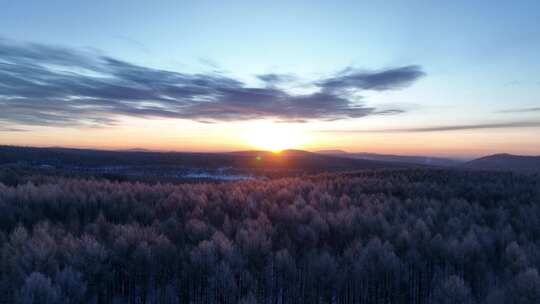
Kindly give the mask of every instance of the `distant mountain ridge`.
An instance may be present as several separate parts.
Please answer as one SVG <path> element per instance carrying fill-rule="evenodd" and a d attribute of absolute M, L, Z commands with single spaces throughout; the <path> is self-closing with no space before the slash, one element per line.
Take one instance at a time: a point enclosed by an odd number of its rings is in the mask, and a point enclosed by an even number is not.
<path fill-rule="evenodd" d="M 246 169 L 312 171 L 354 170 L 369 169 L 394 168 L 404 168 L 413 167 L 409 164 L 402 164 L 377 161 L 345 158 L 336 156 L 319 154 L 300 150 L 286 150 L 279 153 L 264 151 L 245 151 L 218 153 L 172 152 L 115 151 L 63 148 L 42 148 L 7 146 L 0 146 L 0 165 L 18 163 L 34 166 L 47 165 L 58 167 L 89 167 L 112 166 L 139 166 L 172 167 L 204 168 L 208 169 L 227 167 Z"/>
<path fill-rule="evenodd" d="M 340 150 L 322 150 L 314 152 L 325 155 L 330 155 L 349 158 L 356 159 L 390 162 L 405 163 L 418 164 L 422 165 L 435 166 L 442 166 L 446 167 L 455 166 L 459 165 L 461 162 L 457 160 L 446 158 L 423 156 L 406 156 L 400 155 L 382 154 L 361 152 L 357 153 L 351 153 Z"/>
<path fill-rule="evenodd" d="M 540 156 L 525 156 L 506 154 L 497 154 L 483 157 L 467 162 L 462 162 L 452 159 L 423 156 L 407 156 L 367 153 L 350 153 L 340 150 L 325 150 L 314 152 L 299 150 L 285 150 L 278 153 L 255 150 L 213 153 L 205 152 L 166 152 L 146 151 L 142 149 L 136 149 L 120 151 L 80 149 L 56 147 L 52 148 L 43 148 L 8 146 L 0 146 L 0 165 L 11 164 L 20 164 L 34 166 L 75 167 L 84 168 L 106 166 L 130 166 L 173 167 L 215 169 L 226 167 L 241 169 L 310 171 L 310 172 L 397 168 L 444 167 L 462 169 L 511 171 L 524 172 L 540 172 Z"/>
<path fill-rule="evenodd" d="M 160 151 L 149 150 L 151 149 L 137 148 L 131 148 L 122 150 L 117 150 L 115 151 L 124 152 L 158 152 Z"/>
<path fill-rule="evenodd" d="M 500 154 L 496 154 L 479 158 L 465 163 L 463 166 L 470 169 L 493 170 L 515 171 L 524 172 L 540 172 L 540 156 L 529 156 L 515 155 L 502 153 Z"/>

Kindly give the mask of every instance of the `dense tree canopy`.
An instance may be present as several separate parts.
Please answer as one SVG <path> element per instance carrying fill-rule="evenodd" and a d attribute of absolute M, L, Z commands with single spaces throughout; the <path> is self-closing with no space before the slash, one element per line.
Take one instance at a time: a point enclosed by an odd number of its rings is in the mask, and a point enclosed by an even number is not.
<path fill-rule="evenodd" d="M 390 171 L 371 171 L 228 183 L 174 185 L 118 182 L 79 178 L 22 175 L 15 172 L 1 172 L 0 179 L 0 303 L 300 303 L 421 303 L 540 303 L 540 181 L 539 177 L 502 173 L 407 169 Z"/>

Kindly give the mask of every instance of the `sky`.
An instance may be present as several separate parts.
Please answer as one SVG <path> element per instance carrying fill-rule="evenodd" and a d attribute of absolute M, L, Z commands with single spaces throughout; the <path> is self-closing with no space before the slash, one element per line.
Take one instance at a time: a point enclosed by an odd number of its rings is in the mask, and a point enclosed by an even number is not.
<path fill-rule="evenodd" d="M 275 1 L 264 3 L 252 1 L 48 1 L 0 1 L 0 144 L 32 146 L 57 146 L 114 149 L 142 148 L 166 151 L 224 151 L 254 149 L 276 150 L 290 148 L 311 150 L 338 149 L 347 151 L 458 157 L 473 157 L 501 152 L 540 156 L 540 1 L 362 1 Z"/>

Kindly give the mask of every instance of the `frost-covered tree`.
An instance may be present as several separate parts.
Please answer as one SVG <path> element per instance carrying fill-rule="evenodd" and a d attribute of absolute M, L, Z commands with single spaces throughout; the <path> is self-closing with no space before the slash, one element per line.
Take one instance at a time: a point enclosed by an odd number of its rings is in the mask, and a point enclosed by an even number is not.
<path fill-rule="evenodd" d="M 452 275 L 440 283 L 435 289 L 433 293 L 433 302 L 440 304 L 469 304 L 473 303 L 473 299 L 471 294 L 470 289 L 463 280 L 459 276 Z"/>
<path fill-rule="evenodd" d="M 21 304 L 57 304 L 60 300 L 60 293 L 57 287 L 53 285 L 50 278 L 38 272 L 32 272 L 26 279 L 18 294 L 17 302 Z"/>
<path fill-rule="evenodd" d="M 540 177 L 532 175 L 419 169 L 322 174 L 288 178 L 222 183 L 178 184 L 109 181 L 104 179 L 21 173 L 16 170 L 0 176 L 0 303 L 150 303 L 217 304 L 257 303 L 274 304 L 300 303 L 362 304 L 517 303 L 539 303 L 540 229 L 537 220 L 540 216 Z"/>

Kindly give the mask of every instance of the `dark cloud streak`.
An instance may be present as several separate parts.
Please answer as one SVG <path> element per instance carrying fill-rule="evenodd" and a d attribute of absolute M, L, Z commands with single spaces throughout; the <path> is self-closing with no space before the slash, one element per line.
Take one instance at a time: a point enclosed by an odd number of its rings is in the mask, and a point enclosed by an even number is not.
<path fill-rule="evenodd" d="M 276 85 L 295 81 L 296 78 L 294 76 L 286 74 L 280 74 L 271 73 L 267 74 L 257 75 L 257 78 L 269 86 L 273 86 Z"/>
<path fill-rule="evenodd" d="M 499 113 L 523 113 L 536 112 L 540 112 L 540 107 L 533 107 L 529 108 L 524 108 L 508 109 L 500 111 L 497 112 Z"/>
<path fill-rule="evenodd" d="M 421 77 L 426 76 L 419 66 L 412 65 L 403 67 L 396 68 L 373 72 L 361 71 L 349 68 L 345 70 L 337 76 L 319 82 L 319 85 L 324 89 L 330 91 L 349 89 L 357 89 L 381 91 L 399 89 L 407 86 Z"/>
<path fill-rule="evenodd" d="M 0 132 L 23 132 L 28 131 L 23 129 L 18 128 L 14 128 L 6 126 L 0 126 Z"/>
<path fill-rule="evenodd" d="M 278 87 L 280 83 L 295 81 L 293 76 L 278 74 L 265 74 L 257 77 L 267 85 L 263 87 L 251 87 L 238 80 L 218 74 L 188 74 L 151 68 L 132 64 L 124 61 L 94 53 L 37 44 L 18 44 L 0 39 L 0 121 L 24 125 L 68 126 L 103 126 L 115 124 L 118 116 L 173 118 L 188 119 L 206 122 L 268 118 L 280 121 L 336 120 L 374 115 L 402 113 L 401 109 L 381 110 L 363 105 L 358 98 L 351 98 L 347 90 L 390 90 L 402 88 L 411 84 L 424 74 L 418 66 L 408 66 L 372 72 L 360 71 L 349 68 L 335 76 L 312 83 L 314 93 L 296 95 Z"/>
<path fill-rule="evenodd" d="M 354 130 L 321 130 L 318 132 L 325 133 L 347 133 L 351 134 L 358 133 L 406 133 L 429 132 L 435 132 L 456 131 L 469 130 L 492 129 L 519 128 L 531 128 L 540 127 L 540 122 L 530 121 L 532 122 L 513 122 L 495 123 L 473 124 L 461 125 L 439 126 L 435 126 L 412 128 L 379 129 L 369 130 L 364 130 L 360 129 Z"/>

